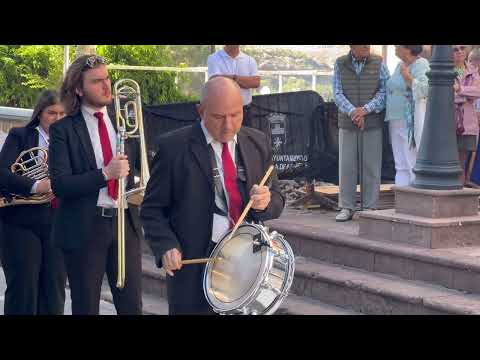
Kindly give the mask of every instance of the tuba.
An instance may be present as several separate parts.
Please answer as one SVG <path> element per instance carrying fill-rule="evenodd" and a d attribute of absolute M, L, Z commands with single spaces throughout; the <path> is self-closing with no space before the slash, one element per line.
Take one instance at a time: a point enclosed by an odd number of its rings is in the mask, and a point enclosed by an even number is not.
<path fill-rule="evenodd" d="M 20 153 L 15 162 L 11 166 L 11 172 L 16 175 L 25 176 L 34 180 L 41 180 L 49 177 L 48 168 L 48 149 L 41 147 L 34 147 Z M 0 207 L 14 206 L 19 205 L 36 205 L 50 202 L 54 197 L 53 192 L 42 194 L 34 194 L 28 197 L 26 197 L 14 194 L 10 194 L 4 197 L 0 197 Z"/>
<path fill-rule="evenodd" d="M 133 189 L 125 192 L 125 178 L 119 178 L 118 205 L 118 219 L 117 223 L 118 237 L 118 265 L 117 288 L 123 288 L 125 281 L 125 210 L 127 203 L 138 206 L 142 203 L 147 183 L 150 177 L 144 128 L 142 112 L 142 107 L 139 84 L 135 81 L 130 79 L 120 79 L 114 85 L 114 96 L 116 116 L 117 132 L 117 155 L 125 155 L 125 141 L 129 138 L 139 138 L 140 150 L 140 179 Z"/>

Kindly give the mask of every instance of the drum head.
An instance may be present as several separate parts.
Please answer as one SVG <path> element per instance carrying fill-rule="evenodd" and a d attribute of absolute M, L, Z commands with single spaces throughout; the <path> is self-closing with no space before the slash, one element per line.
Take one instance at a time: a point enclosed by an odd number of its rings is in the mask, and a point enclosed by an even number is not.
<path fill-rule="evenodd" d="M 269 263 L 271 264 L 271 257 L 266 247 L 262 247 L 254 246 L 254 239 L 261 237 L 268 241 L 268 237 L 265 232 L 258 227 L 253 225 L 246 224 L 240 226 L 233 237 L 229 240 L 230 231 L 220 240 L 213 252 L 211 257 L 215 259 L 207 265 L 205 270 L 204 287 L 206 297 L 215 311 L 220 312 L 229 311 L 240 308 L 248 303 L 249 299 L 256 291 L 262 282 L 264 275 L 268 270 Z"/>

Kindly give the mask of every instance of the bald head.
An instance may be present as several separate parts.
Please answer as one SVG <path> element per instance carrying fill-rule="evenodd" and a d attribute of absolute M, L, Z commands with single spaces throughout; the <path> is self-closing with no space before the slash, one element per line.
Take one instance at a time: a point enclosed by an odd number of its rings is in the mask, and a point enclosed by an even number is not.
<path fill-rule="evenodd" d="M 239 85 L 234 81 L 230 78 L 218 76 L 207 81 L 202 90 L 201 95 L 200 102 L 204 103 L 210 98 L 218 98 L 222 96 L 233 96 L 237 95 L 241 97 Z"/>
<path fill-rule="evenodd" d="M 214 139 L 220 142 L 227 142 L 231 140 L 240 129 L 243 121 L 243 101 L 240 92 L 240 88 L 236 82 L 228 78 L 222 77 L 216 77 L 211 79 L 207 82 L 202 90 L 201 99 L 200 103 L 197 108 L 206 128 Z"/>

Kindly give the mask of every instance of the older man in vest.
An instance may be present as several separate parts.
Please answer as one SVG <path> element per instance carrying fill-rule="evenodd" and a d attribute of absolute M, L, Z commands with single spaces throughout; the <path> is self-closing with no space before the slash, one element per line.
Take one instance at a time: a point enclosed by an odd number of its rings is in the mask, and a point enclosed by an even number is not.
<path fill-rule="evenodd" d="M 338 116 L 339 136 L 339 185 L 340 189 L 339 200 L 340 213 L 336 216 L 336 221 L 346 221 L 351 220 L 356 208 L 356 186 L 361 174 L 363 179 L 362 183 L 363 209 L 375 209 L 378 200 L 381 178 L 382 152 L 382 134 L 386 96 L 386 82 L 389 77 L 389 72 L 381 57 L 370 53 L 370 45 L 350 45 L 351 50 L 348 54 L 337 59 L 334 68 L 333 88 L 335 101 L 339 110 Z"/>

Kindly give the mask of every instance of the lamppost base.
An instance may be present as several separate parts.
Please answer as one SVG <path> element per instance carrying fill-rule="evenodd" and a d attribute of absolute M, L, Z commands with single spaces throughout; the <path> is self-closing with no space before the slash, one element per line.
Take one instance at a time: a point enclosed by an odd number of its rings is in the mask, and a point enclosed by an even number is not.
<path fill-rule="evenodd" d="M 453 164 L 446 165 L 440 164 L 433 165 L 431 164 L 427 165 L 422 163 L 422 161 L 417 160 L 417 164 L 413 170 L 413 171 L 416 176 L 411 186 L 415 188 L 421 189 L 444 190 L 459 190 L 463 189 L 463 185 L 460 180 L 460 177 L 462 170 L 459 165 L 458 161 L 454 161 Z"/>
<path fill-rule="evenodd" d="M 443 190 L 422 189 L 411 187 L 395 187 L 395 209 L 359 212 L 359 236 L 367 239 L 410 244 L 428 248 L 443 248 L 473 246 L 480 246 L 480 239 L 477 235 L 480 231 L 480 215 L 478 211 L 480 190 L 468 189 L 443 191 Z"/>

